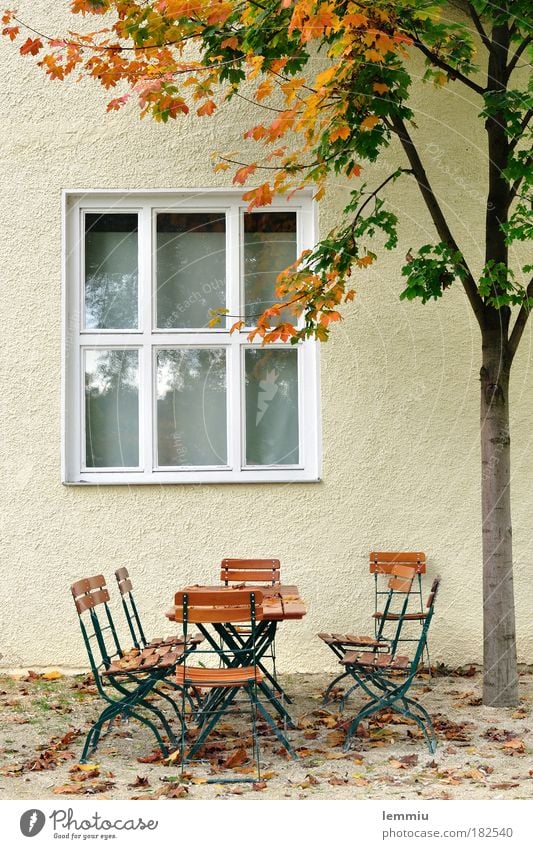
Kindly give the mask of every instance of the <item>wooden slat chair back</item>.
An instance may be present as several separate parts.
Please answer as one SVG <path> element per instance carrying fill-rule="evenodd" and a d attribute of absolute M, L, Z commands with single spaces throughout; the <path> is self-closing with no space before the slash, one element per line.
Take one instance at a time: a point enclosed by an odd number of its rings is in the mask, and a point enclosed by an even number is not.
<path fill-rule="evenodd" d="M 220 578 L 227 586 L 232 582 L 245 584 L 247 583 L 273 585 L 280 583 L 280 563 L 279 559 L 273 558 L 252 559 L 240 558 L 224 558 L 221 562 L 221 569 Z"/>
<path fill-rule="evenodd" d="M 133 716 L 152 730 L 161 749 L 166 754 L 168 750 L 157 727 L 138 711 L 145 710 L 156 717 L 173 745 L 177 745 L 177 741 L 165 716 L 160 710 L 146 701 L 146 696 L 154 690 L 170 704 L 181 722 L 181 714 L 175 702 L 166 694 L 156 689 L 156 684 L 174 671 L 177 664 L 182 660 L 184 652 L 183 645 L 137 648 L 126 651 L 122 649 L 109 605 L 110 598 L 104 575 L 97 575 L 78 580 L 70 586 L 91 668 L 99 694 L 108 704 L 89 731 L 80 761 L 85 762 L 88 754 L 96 749 L 104 724 L 109 721 L 110 727 L 117 715 Z M 104 686 L 104 682 L 112 686 Z"/>
<path fill-rule="evenodd" d="M 426 554 L 420 551 L 371 551 L 369 557 L 369 570 L 374 577 L 376 632 L 377 634 L 379 616 L 380 612 L 379 607 L 380 600 L 387 595 L 388 587 L 383 586 L 383 582 L 395 566 L 402 565 L 414 568 L 417 577 L 416 586 L 412 591 L 417 596 L 418 606 L 418 613 L 423 613 L 424 605 L 422 583 L 422 575 L 426 574 L 427 569 Z M 428 671 L 431 676 L 431 670 L 429 650 L 426 645 Z M 409 619 L 414 620 L 418 617 L 413 614 Z M 409 641 L 405 634 L 403 639 Z M 385 633 L 381 628 L 381 634 Z"/>
<path fill-rule="evenodd" d="M 258 686 L 263 680 L 257 661 L 256 646 L 256 621 L 262 616 L 263 595 L 260 590 L 234 589 L 216 591 L 200 590 L 181 591 L 175 594 L 175 618 L 182 622 L 185 639 L 191 624 L 197 624 L 204 632 L 207 625 L 228 625 L 244 622 L 248 623 L 250 631 L 246 641 L 233 649 L 218 644 L 215 638 L 209 639 L 207 634 L 202 648 L 197 649 L 194 656 L 195 662 L 201 655 L 207 663 L 201 666 L 189 666 L 186 660 L 176 671 L 176 680 L 183 693 L 189 688 L 207 688 L 212 692 L 203 702 L 200 714 L 200 733 L 190 748 L 186 752 L 185 722 L 182 727 L 181 756 L 182 768 L 200 750 L 208 736 L 217 724 L 227 713 L 233 704 L 238 693 L 243 690 L 248 696 L 252 713 L 252 729 L 257 771 L 257 778 L 235 778 L 222 780 L 253 781 L 260 780 L 260 754 L 255 714 L 260 713 L 283 743 L 279 730 L 259 699 Z M 209 667 L 209 657 L 220 665 Z M 216 782 L 221 780 L 218 776 L 212 780 Z"/>
<path fill-rule="evenodd" d="M 419 667 L 427 642 L 427 635 L 434 613 L 434 607 L 441 579 L 438 575 L 433 582 L 423 615 L 421 632 L 412 658 L 390 652 L 378 654 L 351 650 L 347 651 L 341 661 L 347 671 L 354 679 L 357 687 L 362 688 L 371 699 L 359 712 L 350 724 L 344 747 L 345 752 L 349 749 L 351 740 L 361 720 L 384 709 L 393 710 L 415 721 L 421 729 L 431 752 L 435 752 L 437 740 L 430 716 L 420 703 L 407 695 Z M 405 674 L 403 682 L 399 683 L 397 677 L 390 677 Z"/>
<path fill-rule="evenodd" d="M 281 582 L 280 567 L 280 560 L 276 558 L 224 558 L 221 562 L 220 580 L 228 587 L 232 582 L 244 587 L 248 584 L 264 586 L 274 586 Z M 264 659 L 268 659 L 273 667 L 270 672 L 262 663 L 260 666 L 264 674 L 271 679 L 284 699 L 290 704 L 293 700 L 283 689 L 277 680 L 276 659 L 276 644 L 274 639 L 268 652 L 264 655 Z M 237 629 L 243 634 L 249 632 L 245 625 Z"/>

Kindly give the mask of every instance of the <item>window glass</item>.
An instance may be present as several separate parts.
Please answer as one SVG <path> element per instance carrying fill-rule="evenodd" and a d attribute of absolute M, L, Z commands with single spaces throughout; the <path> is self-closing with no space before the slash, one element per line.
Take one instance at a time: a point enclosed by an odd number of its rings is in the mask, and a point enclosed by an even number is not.
<path fill-rule="evenodd" d="M 246 436 L 246 465 L 294 465 L 299 463 L 298 380 L 298 350 L 272 348 L 267 350 L 261 349 L 245 349 Z"/>
<path fill-rule="evenodd" d="M 226 307 L 226 225 L 224 213 L 158 213 L 157 218 L 157 293 L 157 328 L 205 328 L 211 318 L 210 310 Z"/>
<path fill-rule="evenodd" d="M 227 464 L 226 383 L 226 351 L 220 348 L 181 348 L 157 351 L 157 453 L 159 466 L 207 466 Z"/>
<path fill-rule="evenodd" d="M 138 214 L 120 213 L 85 213 L 85 306 L 84 325 L 86 329 L 137 329 L 138 323 Z"/>
<path fill-rule="evenodd" d="M 277 285 L 276 281 L 278 274 L 297 259 L 297 217 L 295 212 L 285 212 L 268 212 L 248 213 L 244 214 L 244 313 L 247 325 L 252 325 L 263 310 L 276 302 L 275 292 Z M 288 308 L 282 311 L 281 320 L 295 322 L 294 314 Z"/>
<path fill-rule="evenodd" d="M 139 463 L 139 356 L 137 350 L 99 350 L 85 350 L 85 436 L 86 464 L 88 468 L 117 467 L 137 467 Z"/>

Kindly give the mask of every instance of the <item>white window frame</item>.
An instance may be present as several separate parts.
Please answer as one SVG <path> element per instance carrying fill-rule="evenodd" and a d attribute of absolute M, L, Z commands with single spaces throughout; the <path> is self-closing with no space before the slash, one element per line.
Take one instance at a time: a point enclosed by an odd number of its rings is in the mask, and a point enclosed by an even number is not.
<path fill-rule="evenodd" d="M 271 343 L 276 348 L 298 349 L 298 360 L 300 463 L 296 466 L 246 466 L 244 462 L 245 418 L 243 357 L 246 348 L 260 346 L 262 341 L 247 342 L 248 329 L 228 334 L 239 312 L 242 282 L 241 222 L 247 204 L 242 201 L 242 190 L 176 190 L 135 191 L 69 189 L 62 192 L 63 237 L 62 306 L 62 483 L 87 485 L 291 482 L 321 480 L 319 391 L 319 363 L 318 344 L 312 339 L 297 344 Z M 181 347 L 226 347 L 228 466 L 156 468 L 155 433 L 156 419 L 154 383 L 157 350 Z M 155 277 L 155 253 L 152 249 L 156 211 L 223 211 L 227 212 L 226 249 L 227 306 L 229 314 L 218 328 L 156 330 L 155 325 L 155 304 L 153 296 Z M 139 469 L 84 469 L 82 464 L 84 433 L 84 411 L 83 350 L 97 348 L 139 349 Z M 139 212 L 139 277 L 138 281 L 139 330 L 84 330 L 83 325 L 84 300 L 83 257 L 83 216 L 85 212 Z M 316 207 L 309 194 L 302 193 L 291 201 L 281 200 L 264 211 L 297 211 L 297 252 L 313 246 L 317 228 Z"/>

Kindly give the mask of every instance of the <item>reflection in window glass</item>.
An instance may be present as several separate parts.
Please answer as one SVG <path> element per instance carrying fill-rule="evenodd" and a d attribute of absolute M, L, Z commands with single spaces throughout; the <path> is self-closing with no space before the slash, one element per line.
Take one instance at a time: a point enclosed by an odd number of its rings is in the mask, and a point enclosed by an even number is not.
<path fill-rule="evenodd" d="M 246 416 L 246 465 L 293 465 L 299 463 L 298 391 L 298 350 L 254 349 L 245 350 Z"/>
<path fill-rule="evenodd" d="M 279 273 L 294 262 L 297 257 L 297 244 L 296 235 L 297 221 L 295 212 L 261 212 L 244 214 L 244 286 L 245 316 L 248 324 L 253 324 L 258 315 L 277 300 L 275 296 L 276 280 Z M 294 321 L 296 316 L 287 308 L 281 315 L 281 321 Z"/>
<path fill-rule="evenodd" d="M 138 323 L 138 214 L 116 213 L 85 213 L 85 308 L 84 325 L 86 329 L 137 329 Z"/>
<path fill-rule="evenodd" d="M 214 466 L 227 464 L 226 374 L 226 353 L 224 349 L 181 348 L 157 351 L 157 408 L 158 466 Z"/>
<path fill-rule="evenodd" d="M 86 468 L 121 467 L 137 467 L 139 463 L 139 367 L 138 350 L 87 350 L 85 354 L 85 428 Z"/>
<path fill-rule="evenodd" d="M 220 213 L 158 213 L 157 221 L 157 328 L 205 328 L 211 318 L 210 311 L 226 307 L 226 255 L 225 214 Z"/>

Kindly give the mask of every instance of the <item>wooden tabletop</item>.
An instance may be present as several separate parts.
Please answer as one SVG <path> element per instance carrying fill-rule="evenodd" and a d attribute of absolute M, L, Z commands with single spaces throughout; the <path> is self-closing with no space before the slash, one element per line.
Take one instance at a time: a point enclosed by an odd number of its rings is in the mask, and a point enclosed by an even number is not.
<path fill-rule="evenodd" d="M 181 588 L 180 592 L 194 591 L 198 592 L 205 591 L 210 593 L 235 589 L 261 592 L 263 596 L 262 616 L 258 616 L 258 620 L 267 620 L 278 621 L 302 619 L 306 613 L 305 602 L 301 599 L 297 585 L 272 585 L 268 586 L 233 584 L 228 587 L 219 584 L 217 585 L 193 585 Z M 176 608 L 174 607 L 165 614 L 169 620 L 176 621 Z"/>

